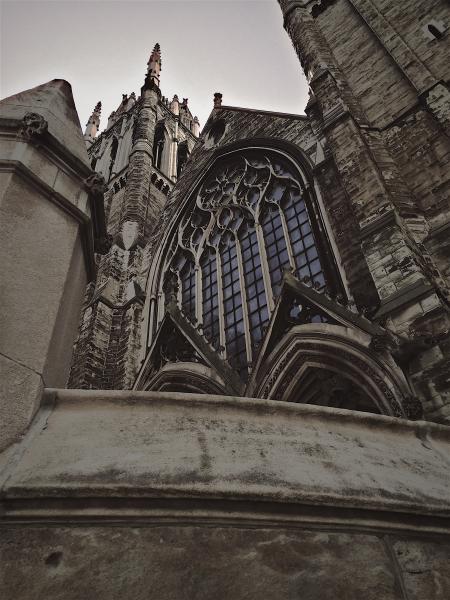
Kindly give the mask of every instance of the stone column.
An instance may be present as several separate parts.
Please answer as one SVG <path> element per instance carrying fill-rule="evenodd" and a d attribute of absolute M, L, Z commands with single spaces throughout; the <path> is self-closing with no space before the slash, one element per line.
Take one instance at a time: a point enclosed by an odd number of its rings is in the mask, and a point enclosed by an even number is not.
<path fill-rule="evenodd" d="M 77 330 L 81 305 L 86 284 L 94 275 L 94 242 L 105 235 L 102 196 L 102 182 L 90 169 L 87 153 L 69 84 L 61 79 L 53 81 L 3 100 L 0 105 L 0 237 L 2 241 L 0 253 L 0 369 L 0 450 L 17 441 L 26 430 L 39 404 L 43 387 L 65 387 L 68 377 L 73 341 Z"/>

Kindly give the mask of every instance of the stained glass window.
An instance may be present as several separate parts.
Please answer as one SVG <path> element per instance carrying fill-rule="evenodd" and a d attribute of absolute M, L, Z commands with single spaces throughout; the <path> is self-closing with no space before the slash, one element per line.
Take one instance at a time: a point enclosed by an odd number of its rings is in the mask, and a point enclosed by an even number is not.
<path fill-rule="evenodd" d="M 235 238 L 231 239 L 228 244 L 222 246 L 221 254 L 223 297 L 223 311 L 224 317 L 226 349 L 230 364 L 240 370 L 246 365 L 246 349 L 244 319 L 240 277 L 238 261 L 238 252 Z"/>
<path fill-rule="evenodd" d="M 216 251 L 211 249 L 204 252 L 201 259 L 202 281 L 202 295 L 203 329 L 205 337 L 215 345 L 219 346 L 219 311 L 218 307 L 219 303 L 217 276 Z"/>
<path fill-rule="evenodd" d="M 257 346 L 261 341 L 263 334 L 263 327 L 268 322 L 269 316 L 260 255 L 257 236 L 254 225 L 247 224 L 246 227 L 243 227 L 240 235 L 240 245 L 242 254 L 247 310 L 249 318 L 249 331 L 251 340 L 252 354 L 254 354 Z"/>
<path fill-rule="evenodd" d="M 191 261 L 187 261 L 180 273 L 182 286 L 181 285 L 182 294 L 181 305 L 184 312 L 191 318 L 195 318 L 196 313 L 195 308 L 196 289 L 195 274 L 195 269 L 194 265 Z"/>
<path fill-rule="evenodd" d="M 300 279 L 306 278 L 314 283 L 316 289 L 323 290 L 329 287 L 320 237 L 309 194 L 298 166 L 286 156 L 275 151 L 251 149 L 231 154 L 217 162 L 200 187 L 179 225 L 175 242 L 171 248 L 165 268 L 177 272 L 180 283 L 180 305 L 184 313 L 198 324 L 205 337 L 240 374 L 245 379 L 255 357 L 281 288 L 284 270 L 288 269 Z"/>

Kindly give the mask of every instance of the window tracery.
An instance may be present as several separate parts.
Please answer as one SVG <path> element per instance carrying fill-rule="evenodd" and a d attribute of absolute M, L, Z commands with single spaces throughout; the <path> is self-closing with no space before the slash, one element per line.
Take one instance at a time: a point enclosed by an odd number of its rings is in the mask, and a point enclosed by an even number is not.
<path fill-rule="evenodd" d="M 284 270 L 288 269 L 301 279 L 309 279 L 319 291 L 330 286 L 327 268 L 321 250 L 322 243 L 308 191 L 298 167 L 284 155 L 275 151 L 250 149 L 246 151 L 232 154 L 218 162 L 206 178 L 197 193 L 194 204 L 181 220 L 165 266 L 165 271 L 175 273 L 179 282 L 178 300 L 184 314 L 200 328 L 206 338 L 241 375 L 246 378 L 280 292 Z"/>

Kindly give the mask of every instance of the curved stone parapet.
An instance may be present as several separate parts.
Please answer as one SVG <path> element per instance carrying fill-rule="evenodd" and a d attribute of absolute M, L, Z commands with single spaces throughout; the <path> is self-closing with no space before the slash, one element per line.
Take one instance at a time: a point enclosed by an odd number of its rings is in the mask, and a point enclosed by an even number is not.
<path fill-rule="evenodd" d="M 2 496 L 14 505 L 14 500 L 31 499 L 52 498 L 100 498 L 104 499 L 155 498 L 245 501 L 355 509 L 401 516 L 417 514 L 443 518 L 449 516 L 450 504 L 450 428 L 425 422 L 414 422 L 365 413 L 306 405 L 246 398 L 161 392 L 46 390 L 44 403 L 27 436 L 15 449 L 14 468 L 6 466 L 8 475 Z"/>
<path fill-rule="evenodd" d="M 450 559 L 448 532 L 450 501 L 450 429 L 442 426 L 350 411 L 255 399 L 156 392 L 47 390 L 40 410 L 24 440 L 7 451 L 1 460 L 2 536 L 8 570 L 5 589 L 19 599 L 41 597 L 64 598 L 220 598 L 347 599 L 448 598 L 450 582 L 446 565 Z M 23 585 L 24 578 L 36 582 L 31 589 Z"/>

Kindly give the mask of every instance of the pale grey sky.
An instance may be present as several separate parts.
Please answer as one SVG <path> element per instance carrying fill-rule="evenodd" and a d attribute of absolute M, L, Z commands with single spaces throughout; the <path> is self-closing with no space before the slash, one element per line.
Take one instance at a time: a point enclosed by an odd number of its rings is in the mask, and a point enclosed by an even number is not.
<path fill-rule="evenodd" d="M 55 78 L 62 78 L 70 81 L 83 129 L 96 101 L 101 100 L 103 104 L 101 130 L 105 127 L 109 113 L 119 105 L 123 93 L 139 92 L 144 79 L 148 57 L 155 43 L 160 42 L 162 54 L 161 91 L 170 99 L 176 92 L 180 98 L 187 97 L 192 113 L 198 115 L 202 127 L 211 111 L 214 91 L 223 92 L 223 104 L 284 112 L 303 113 L 307 98 L 307 84 L 288 36 L 283 29 L 281 12 L 276 0 L 79 0 L 75 2 L 67 0 L 3 0 L 0 5 L 1 27 L 0 96 L 5 97 Z"/>

